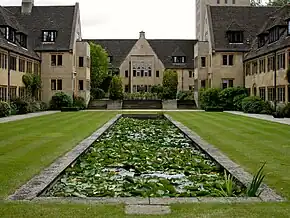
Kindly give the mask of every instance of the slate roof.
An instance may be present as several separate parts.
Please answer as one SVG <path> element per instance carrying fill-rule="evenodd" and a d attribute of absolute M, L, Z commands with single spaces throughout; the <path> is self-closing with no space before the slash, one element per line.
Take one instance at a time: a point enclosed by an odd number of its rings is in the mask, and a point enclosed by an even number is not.
<path fill-rule="evenodd" d="M 269 15 L 269 17 L 259 31 L 259 34 L 264 34 L 268 35 L 268 30 L 273 27 L 278 26 L 284 28 L 284 32 L 283 33 L 278 40 L 270 44 L 268 40 L 267 39 L 265 45 L 259 48 L 258 45 L 258 37 L 256 37 L 251 47 L 251 48 L 250 52 L 246 54 L 245 59 L 245 61 L 251 59 L 267 54 L 286 47 L 290 47 L 290 36 L 288 36 L 287 24 L 287 20 L 289 20 L 290 18 L 290 4 L 287 5 L 277 10 Z"/>
<path fill-rule="evenodd" d="M 147 39 L 148 42 L 158 57 L 162 62 L 166 68 L 182 69 L 194 69 L 194 46 L 197 40 L 189 40 L 167 39 Z M 113 60 L 112 63 L 114 67 L 119 68 L 122 63 L 138 40 L 136 39 L 83 39 L 88 42 L 93 42 L 99 44 L 107 51 L 108 55 L 113 56 Z M 186 63 L 182 64 L 176 64 L 172 63 L 172 56 L 186 56 Z"/>
<path fill-rule="evenodd" d="M 26 15 L 21 13 L 21 6 L 10 6 L 0 7 L 0 24 L 12 26 L 14 28 L 18 30 L 23 28 L 26 32 L 27 36 L 27 51 L 19 46 L 14 46 L 7 42 L 3 35 L 0 34 L 0 47 L 13 50 L 14 51 L 24 55 L 39 59 L 39 57 L 35 52 L 42 51 L 68 51 L 73 49 L 73 39 L 74 35 L 73 31 L 75 26 L 76 13 L 78 9 L 78 4 L 71 6 L 33 6 L 31 14 Z M 47 44 L 42 44 L 42 30 L 57 30 L 57 35 L 55 43 Z"/>
<path fill-rule="evenodd" d="M 245 51 L 249 51 L 252 42 L 255 38 L 258 30 L 259 30 L 269 16 L 269 14 L 276 10 L 279 7 L 261 7 L 239 6 L 211 6 L 207 5 L 207 10 L 209 17 L 209 19 L 211 42 L 213 46 L 213 50 L 218 51 L 239 51 L 243 52 Z M 235 31 L 239 29 L 244 31 L 244 44 L 230 44 L 226 36 L 226 31 L 231 30 Z"/>

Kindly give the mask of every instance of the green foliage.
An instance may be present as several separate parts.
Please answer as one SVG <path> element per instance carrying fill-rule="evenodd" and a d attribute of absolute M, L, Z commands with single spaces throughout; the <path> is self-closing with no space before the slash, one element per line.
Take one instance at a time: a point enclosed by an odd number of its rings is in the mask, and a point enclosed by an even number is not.
<path fill-rule="evenodd" d="M 251 0 L 251 6 L 258 7 L 258 6 L 262 6 L 262 0 Z"/>
<path fill-rule="evenodd" d="M 99 88 L 102 83 L 107 76 L 108 74 L 108 57 L 107 53 L 100 45 L 90 42 L 90 46 L 91 64 L 91 69 L 90 67 L 91 73 L 91 88 Z"/>
<path fill-rule="evenodd" d="M 163 99 L 176 99 L 177 90 L 178 84 L 178 77 L 177 72 L 169 69 L 168 69 L 164 71 L 163 80 Z"/>
<path fill-rule="evenodd" d="M 193 147 L 191 140 L 184 136 L 179 129 L 166 119 L 144 119 L 120 118 L 116 124 L 112 126 L 108 132 L 100 137 L 88 150 L 84 155 L 80 156 L 74 165 L 67 168 L 56 183 L 46 194 L 46 196 L 65 197 L 73 196 L 82 197 L 129 197 L 133 196 L 144 197 L 186 197 L 209 196 L 215 197 L 219 195 L 221 185 L 225 183 L 224 178 L 223 170 L 200 150 Z M 232 192 L 239 197 L 245 190 L 239 189 Z"/>
<path fill-rule="evenodd" d="M 199 100 L 201 109 L 206 109 L 208 107 L 214 107 L 221 106 L 220 95 L 219 96 L 220 90 L 221 89 L 212 88 L 208 88 L 210 89 L 201 89 L 199 93 Z"/>
<path fill-rule="evenodd" d="M 250 197 L 259 197 L 262 192 L 261 190 L 259 193 L 257 193 L 265 177 L 265 175 L 263 171 L 263 169 L 266 163 L 265 162 L 254 176 L 250 185 L 247 189 L 247 196 Z"/>
<path fill-rule="evenodd" d="M 260 97 L 254 96 L 249 96 L 251 97 L 247 97 L 242 100 L 242 104 L 243 112 L 248 113 L 252 113 L 259 114 L 263 111 L 265 107 L 265 103 Z"/>
<path fill-rule="evenodd" d="M 97 99 L 101 99 L 105 97 L 105 93 L 104 90 L 103 90 L 99 88 L 91 88 L 90 94 L 91 94 L 92 99 L 96 100 Z"/>
<path fill-rule="evenodd" d="M 268 4 L 266 5 L 271 6 L 283 6 L 287 4 L 288 2 L 289 4 L 289 0 L 269 0 Z"/>
<path fill-rule="evenodd" d="M 290 118 L 290 103 L 288 103 L 285 107 L 283 113 L 284 111 L 284 116 L 288 118 Z"/>
<path fill-rule="evenodd" d="M 224 171 L 224 177 L 225 181 L 223 185 L 220 185 L 220 196 L 223 197 L 231 197 L 235 196 L 234 194 L 235 188 L 235 184 L 233 176 L 230 174 L 228 174 L 228 176 L 226 171 Z"/>
<path fill-rule="evenodd" d="M 29 96 L 36 98 L 39 90 L 41 89 L 41 84 L 42 84 L 40 75 L 35 74 L 31 73 L 27 73 L 22 76 L 22 80 L 28 92 Z"/>
<path fill-rule="evenodd" d="M 10 106 L 7 102 L 1 101 L 0 102 L 0 117 L 6 117 L 10 115 L 10 110 L 11 110 Z"/>
<path fill-rule="evenodd" d="M 177 99 L 180 100 L 194 100 L 194 95 L 193 91 L 179 91 L 177 94 Z"/>
<path fill-rule="evenodd" d="M 124 100 L 158 100 L 161 98 L 157 95 L 159 94 L 154 93 L 144 92 L 145 93 L 137 92 L 135 93 L 124 93 Z"/>
<path fill-rule="evenodd" d="M 84 98 L 80 96 L 74 96 L 73 101 L 73 106 L 76 107 L 77 107 L 81 110 L 87 109 L 86 108 L 86 103 Z"/>
<path fill-rule="evenodd" d="M 154 85 L 151 87 L 151 91 L 152 93 L 161 94 L 163 93 L 163 88 L 159 83 L 158 85 Z"/>
<path fill-rule="evenodd" d="M 27 99 L 16 98 L 16 99 L 11 100 L 11 102 L 15 105 L 17 113 L 18 114 L 25 114 L 29 113 L 34 112 L 33 109 L 34 109 L 32 105 L 31 105 L 29 100 Z"/>
<path fill-rule="evenodd" d="M 244 98 L 248 97 L 248 95 L 246 94 L 240 94 L 242 95 L 238 95 L 233 98 L 233 103 L 235 110 L 240 111 L 242 111 L 242 102 Z"/>
<path fill-rule="evenodd" d="M 237 110 L 237 108 L 235 106 L 234 98 L 237 96 L 240 96 L 242 99 L 242 96 L 247 96 L 245 88 L 237 87 L 231 87 L 229 88 L 228 88 L 221 90 L 219 94 L 219 98 L 221 103 L 221 106 L 226 110 Z M 239 102 L 237 102 L 235 103 L 239 104 Z M 239 106 L 238 104 L 237 106 Z M 236 99 L 237 101 L 237 98 Z"/>
<path fill-rule="evenodd" d="M 207 106 L 205 109 L 206 112 L 223 112 L 224 110 L 224 108 L 220 106 Z"/>
<path fill-rule="evenodd" d="M 283 103 L 279 103 L 281 104 L 277 104 L 276 111 L 274 111 L 273 116 L 276 118 L 284 118 L 285 116 L 285 109 L 286 105 Z"/>
<path fill-rule="evenodd" d="M 263 114 L 272 115 L 275 111 L 275 109 L 273 103 L 269 101 L 265 101 L 267 102 L 264 102 L 264 108 L 261 112 L 261 114 Z"/>
<path fill-rule="evenodd" d="M 122 81 L 120 77 L 118 76 L 113 76 L 110 86 L 109 91 L 109 98 L 113 100 L 119 100 L 123 99 L 123 92 Z"/>
<path fill-rule="evenodd" d="M 110 84 L 113 76 L 111 75 L 106 75 L 99 88 L 103 90 L 105 94 L 106 93 L 109 91 Z"/>
<path fill-rule="evenodd" d="M 290 66 L 289 66 L 286 73 L 286 77 L 289 84 L 290 84 Z"/>
<path fill-rule="evenodd" d="M 73 101 L 72 97 L 63 92 L 59 92 L 57 93 L 53 96 L 52 97 L 52 98 L 50 102 L 50 109 L 55 110 L 59 110 L 63 107 L 71 107 L 73 105 Z"/>

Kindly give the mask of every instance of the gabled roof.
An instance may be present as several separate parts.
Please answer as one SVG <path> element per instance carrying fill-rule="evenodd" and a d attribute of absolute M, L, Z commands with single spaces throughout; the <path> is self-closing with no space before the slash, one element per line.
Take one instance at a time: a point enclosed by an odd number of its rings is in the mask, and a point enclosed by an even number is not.
<path fill-rule="evenodd" d="M 275 7 L 261 7 L 239 6 L 234 7 L 230 6 L 209 6 L 208 4 L 207 9 L 209 20 L 211 40 L 213 50 L 218 51 L 242 51 L 240 52 L 248 51 L 250 48 L 251 42 L 255 39 L 257 32 L 264 23 L 264 21 L 268 18 L 268 14 L 278 9 Z M 226 32 L 230 29 L 237 31 L 239 27 L 244 33 L 244 44 L 230 44 L 226 36 Z"/>
<path fill-rule="evenodd" d="M 246 54 L 245 59 L 246 60 L 252 59 L 266 54 L 269 53 L 276 51 L 285 47 L 290 47 L 290 38 L 288 35 L 287 26 L 287 22 L 290 18 L 290 6 L 289 4 L 285 6 L 280 8 L 271 14 L 269 18 L 267 19 L 262 27 L 259 31 L 259 33 L 263 33 L 267 35 L 269 33 L 269 29 L 274 28 L 272 27 L 278 26 L 284 28 L 282 34 L 278 40 L 270 44 L 268 40 L 267 39 L 265 45 L 259 48 L 258 45 L 258 38 L 257 36 L 251 46 L 251 50 Z"/>
<path fill-rule="evenodd" d="M 173 68 L 177 69 L 182 68 L 194 68 L 194 45 L 196 42 L 196 40 L 187 40 L 165 39 L 149 39 L 148 42 L 158 57 L 162 62 L 166 68 Z M 109 55 L 113 56 L 113 60 L 112 65 L 118 69 L 122 63 L 125 59 L 137 41 L 137 39 L 84 39 L 84 41 L 93 42 L 102 46 L 106 50 Z M 176 64 L 172 63 L 172 56 L 186 56 L 186 63 L 182 64 Z"/>

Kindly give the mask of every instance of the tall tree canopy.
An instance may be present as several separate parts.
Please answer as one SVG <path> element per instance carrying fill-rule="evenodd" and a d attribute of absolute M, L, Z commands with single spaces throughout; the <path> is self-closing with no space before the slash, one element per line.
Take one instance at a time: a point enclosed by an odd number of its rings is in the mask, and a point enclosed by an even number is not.
<path fill-rule="evenodd" d="M 266 5 L 269 6 L 283 6 L 289 3 L 290 3 L 290 2 L 287 2 L 290 0 L 269 0 Z M 263 6 L 262 0 L 251 0 L 251 5 L 254 6 Z"/>
<path fill-rule="evenodd" d="M 108 55 L 107 53 L 100 45 L 90 42 L 90 46 L 91 64 L 91 88 L 99 88 L 105 78 L 107 77 L 108 73 Z"/>

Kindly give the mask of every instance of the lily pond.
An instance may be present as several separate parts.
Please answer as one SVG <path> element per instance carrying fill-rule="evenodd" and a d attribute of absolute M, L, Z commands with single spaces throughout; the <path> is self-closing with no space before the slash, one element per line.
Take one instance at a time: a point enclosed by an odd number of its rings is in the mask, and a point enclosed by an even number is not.
<path fill-rule="evenodd" d="M 75 163 L 65 170 L 61 176 L 51 188 L 44 193 L 45 196 L 64 197 L 163 197 L 185 197 L 208 196 L 214 197 L 221 196 L 222 191 L 226 185 L 224 171 L 202 152 L 194 147 L 191 141 L 176 127 L 168 119 L 142 119 L 126 118 L 122 117 L 89 148 L 87 152 L 79 157 Z M 232 196 L 240 196 L 244 194 L 244 189 L 236 183 Z"/>

